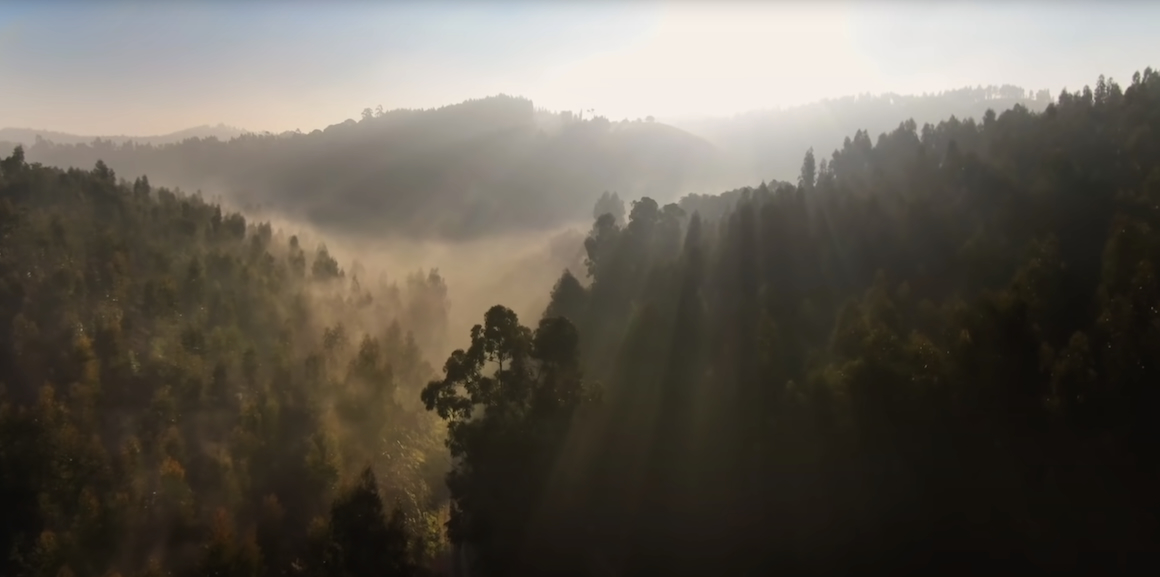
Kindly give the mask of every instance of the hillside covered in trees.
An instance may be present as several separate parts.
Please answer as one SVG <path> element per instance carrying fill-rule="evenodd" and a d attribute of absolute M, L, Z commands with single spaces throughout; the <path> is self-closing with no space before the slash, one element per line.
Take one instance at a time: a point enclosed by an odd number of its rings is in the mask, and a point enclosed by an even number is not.
<path fill-rule="evenodd" d="M 193 139 L 166 145 L 115 144 L 107 140 L 84 144 L 56 144 L 45 139 L 27 148 L 28 161 L 63 167 L 91 167 L 99 159 L 121 174 L 148 174 L 155 183 L 224 197 L 234 206 L 258 205 L 295 220 L 304 220 L 332 234 L 367 234 L 421 238 L 468 239 L 501 231 L 547 229 L 581 218 L 604 189 L 632 196 L 673 196 L 688 188 L 698 190 L 716 183 L 716 154 L 712 146 L 691 134 L 652 121 L 610 122 L 606 118 L 537 111 L 528 99 L 498 96 L 430 110 L 364 111 L 360 121 L 351 120 L 309 133 L 245 134 L 231 140 Z"/>
<path fill-rule="evenodd" d="M 28 161 L 61 167 L 90 168 L 99 159 L 121 174 L 147 174 L 157 184 L 219 196 L 235 207 L 261 207 L 268 213 L 310 223 L 332 235 L 365 235 L 466 240 L 506 232 L 549 229 L 585 218 L 587 209 L 602 191 L 615 191 L 626 199 L 646 196 L 666 202 L 690 193 L 702 195 L 759 181 L 793 179 L 802 150 L 831 150 L 859 129 L 875 135 L 892 129 L 900 122 L 912 118 L 920 125 L 953 117 L 981 119 L 987 108 L 1000 112 L 1019 104 L 1037 112 L 1047 104 L 1045 90 L 1034 96 L 1015 86 L 969 88 L 916 97 L 890 94 L 841 98 L 780 111 L 757 111 L 730 118 L 680 122 L 675 127 L 649 119 L 614 122 L 599 116 L 537 110 L 528 99 L 499 96 L 428 110 L 364 110 L 361 118 L 307 133 L 213 135 L 203 130 L 181 139 L 79 139 L 70 135 L 9 131 L 14 143 L 25 142 Z"/>
<path fill-rule="evenodd" d="M 613 211 L 597 218 L 586 241 L 587 270 L 565 272 L 542 319 L 518 319 L 503 305 L 488 309 L 468 348 L 449 355 L 443 376 L 422 392 L 426 406 L 448 422 L 452 454 L 450 538 L 464 547 L 479 575 L 982 574 L 996 570 L 1101 573 L 1160 550 L 1158 422 L 1152 414 L 1160 395 L 1157 261 L 1160 247 L 1160 75 L 1148 68 L 1125 88 L 1101 77 L 1095 88 L 1062 95 L 1038 114 L 1022 106 L 975 121 L 907 122 L 875 140 L 861 130 L 827 159 L 807 154 L 797 184 L 743 190 L 736 205 L 714 219 L 645 198 L 633 202 L 622 225 Z"/>
<path fill-rule="evenodd" d="M 0 574 L 66 576 L 159 575 L 369 575 L 367 567 L 396 567 L 395 576 L 431 564 L 443 549 L 439 520 L 446 492 L 441 480 L 448 463 L 437 421 L 423 411 L 417 396 L 434 371 L 421 354 L 446 327 L 446 285 L 434 271 L 393 279 L 340 265 L 323 246 L 312 247 L 194 197 L 151 186 L 144 176 L 128 184 L 101 162 L 92 170 L 62 170 L 27 164 L 20 149 L 0 163 L 0 505 Z"/>
<path fill-rule="evenodd" d="M 774 110 L 757 110 L 725 118 L 673 119 L 669 123 L 706 139 L 720 149 L 737 184 L 771 179 L 788 180 L 796 175 L 801 151 L 809 149 L 828 151 L 841 147 L 843 141 L 859 129 L 874 135 L 893 130 L 901 120 L 914 120 L 917 125 L 932 124 L 951 118 L 980 120 L 989 108 L 998 114 L 1019 104 L 1031 111 L 1041 111 L 1052 101 L 1048 90 L 1030 91 L 1014 85 L 966 87 L 932 94 L 908 95 L 891 93 L 854 95 Z"/>
<path fill-rule="evenodd" d="M 0 511 L 1 575 L 265 575 L 680 576 L 1039 572 L 1107 573 L 1160 551 L 1160 424 L 1152 414 L 1160 398 L 1160 279 L 1160 74 L 1147 68 L 1124 87 L 1105 79 L 1044 105 L 928 124 L 906 121 L 876 138 L 858 129 L 831 156 L 806 152 L 797 179 L 665 203 L 624 193 L 600 195 L 584 245 L 586 269 L 564 271 L 539 318 L 519 318 L 504 302 L 482 311 L 465 347 L 424 362 L 424 351 L 443 346 L 447 286 L 436 272 L 371 283 L 363 270 L 207 202 L 138 180 L 121 182 L 103 161 L 90 170 L 45 168 L 17 152 L 0 163 Z"/>

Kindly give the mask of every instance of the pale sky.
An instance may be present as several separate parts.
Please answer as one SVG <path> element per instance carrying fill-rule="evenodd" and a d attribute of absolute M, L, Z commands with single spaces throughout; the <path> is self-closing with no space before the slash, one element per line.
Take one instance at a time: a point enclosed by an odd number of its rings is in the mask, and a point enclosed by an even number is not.
<path fill-rule="evenodd" d="M 427 108 L 500 93 L 528 96 L 538 106 L 556 110 L 592 110 L 611 119 L 731 114 L 865 92 L 917 93 L 972 85 L 1012 83 L 1032 89 L 1078 88 L 1104 73 L 1127 85 L 1133 71 L 1160 66 L 1160 2 L 1038 2 L 1034 3 L 862 2 L 856 7 L 835 2 L 684 2 L 602 1 L 583 3 L 479 0 L 455 2 L 190 1 L 166 2 L 19 0 L 0 2 L 0 127 L 25 127 L 92 135 L 154 135 L 219 122 L 251 130 L 310 130 L 357 117 L 364 107 Z"/>

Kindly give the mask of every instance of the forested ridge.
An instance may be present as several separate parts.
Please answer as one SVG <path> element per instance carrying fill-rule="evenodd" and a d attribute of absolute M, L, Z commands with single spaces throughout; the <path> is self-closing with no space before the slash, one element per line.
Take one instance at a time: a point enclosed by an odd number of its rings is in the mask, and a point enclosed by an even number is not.
<path fill-rule="evenodd" d="M 181 142 L 195 138 L 202 139 L 215 138 L 219 140 L 229 140 L 247 132 L 237 128 L 219 124 L 215 126 L 202 125 L 166 134 L 151 136 L 128 136 L 124 135 L 108 136 L 84 136 L 53 131 L 10 127 L 0 128 L 0 143 L 10 143 L 12 147 L 19 145 L 30 147 L 44 141 L 59 145 L 91 144 L 95 142 L 107 142 L 114 145 L 122 145 L 131 142 L 137 145 L 161 145 Z"/>
<path fill-rule="evenodd" d="M 1040 114 L 1019 106 L 1002 114 L 920 127 L 910 121 L 876 140 L 859 131 L 828 159 L 806 154 L 798 184 L 743 190 L 735 206 L 713 220 L 644 198 L 633 203 L 623 226 L 613 213 L 598 217 L 586 241 L 588 270 L 562 275 L 544 319 L 523 327 L 507 308 L 492 308 L 467 349 L 450 355 L 442 378 L 423 392 L 427 406 L 449 421 L 452 453 L 450 538 L 467 546 L 481 575 L 634 575 L 926 573 L 979 573 L 996 569 L 1091 572 L 1139 565 L 1158 549 L 1156 389 L 1160 286 L 1156 279 L 1160 217 L 1160 76 L 1148 68 L 1125 89 L 1101 77 L 1095 87 L 1062 94 Z"/>
<path fill-rule="evenodd" d="M 444 315 L 446 287 L 437 274 L 413 276 L 405 287 L 370 283 L 317 247 L 314 251 L 195 197 L 118 181 L 106 165 L 67 172 L 24 162 L 21 149 L 0 164 L 0 358 L 5 394 L 0 417 L 0 502 L 5 575 L 401 575 L 449 571 L 473 575 L 626 575 L 980 573 L 997 569 L 1086 573 L 1142 567 L 1160 546 L 1156 405 L 1160 397 L 1160 279 L 1160 74 L 1146 68 L 1124 89 L 1110 79 L 1060 97 L 1037 113 L 1024 108 L 919 126 L 911 120 L 876 139 L 859 130 L 829 157 L 806 152 L 797 183 L 769 184 L 662 205 L 645 196 L 625 207 L 618 194 L 600 197 L 585 245 L 587 270 L 564 271 L 541 318 L 521 319 L 501 303 L 489 309 L 437 372 L 423 362 L 419 345 Z M 457 550 L 449 565 L 441 536 Z"/>
<path fill-rule="evenodd" d="M 92 171 L 54 169 L 25 163 L 20 148 L 0 164 L 0 507 L 0 574 L 49 576 L 367 574 L 368 566 L 392 565 L 403 575 L 431 562 L 442 551 L 439 517 L 445 494 L 440 478 L 447 465 L 439 426 L 418 404 L 419 389 L 434 373 L 419 351 L 446 323 L 446 287 L 436 271 L 374 281 L 356 264 L 345 271 L 323 245 L 308 248 L 265 223 L 254 223 L 196 197 L 153 186 L 143 177 L 126 184 L 101 162 Z"/>
<path fill-rule="evenodd" d="M 755 110 L 730 117 L 673 121 L 674 125 L 706 139 L 720 148 L 730 165 L 730 173 L 742 179 L 736 182 L 756 182 L 763 179 L 788 179 L 796 174 L 801 151 L 811 148 L 830 151 L 859 128 L 875 135 L 892 130 L 900 120 L 912 119 L 920 126 L 927 123 L 936 124 L 951 117 L 980 119 L 989 108 L 999 113 L 1019 105 L 1037 113 L 1052 101 L 1048 90 L 1033 91 L 1012 85 L 960 87 L 935 93 L 913 94 L 858 94 L 774 110 Z"/>
<path fill-rule="evenodd" d="M 99 159 L 122 174 L 148 174 L 156 183 L 223 196 L 235 206 L 258 206 L 283 216 L 306 221 L 332 235 L 351 234 L 461 240 L 505 232 L 549 229 L 582 217 L 603 189 L 634 195 L 676 195 L 688 186 L 696 189 L 715 184 L 716 154 L 711 144 L 681 130 L 655 122 L 611 122 L 606 118 L 536 110 L 531 100 L 501 95 L 433 109 L 365 110 L 358 121 L 352 119 L 310 132 L 243 134 L 233 139 L 198 138 L 158 145 L 100 140 L 85 144 L 60 144 L 42 139 L 27 149 L 28 160 L 61 167 L 90 167 Z"/>
<path fill-rule="evenodd" d="M 250 214 L 271 213 L 309 222 L 333 237 L 366 234 L 460 241 L 508 233 L 549 228 L 583 219 L 594 198 L 606 189 L 633 198 L 675 199 L 688 192 L 702 195 L 763 180 L 791 180 L 802 152 L 810 147 L 828 151 L 859 128 L 875 135 L 910 117 L 921 124 L 954 117 L 979 119 L 988 108 L 1001 112 L 1019 104 L 1039 112 L 1048 102 L 1046 90 L 1034 95 L 1016 86 L 982 86 L 921 95 L 880 94 L 843 97 L 778 111 L 755 111 L 729 118 L 667 123 L 648 118 L 612 121 L 589 110 L 580 112 L 539 110 L 528 99 L 500 95 L 427 110 L 363 110 L 361 117 L 309 132 L 243 133 L 223 127 L 201 127 L 165 136 L 146 138 L 111 137 L 91 138 L 39 131 L 0 129 L 0 139 L 24 144 L 28 161 L 65 168 L 89 168 L 99 159 L 121 174 L 148 174 L 155 183 L 219 196 Z"/>

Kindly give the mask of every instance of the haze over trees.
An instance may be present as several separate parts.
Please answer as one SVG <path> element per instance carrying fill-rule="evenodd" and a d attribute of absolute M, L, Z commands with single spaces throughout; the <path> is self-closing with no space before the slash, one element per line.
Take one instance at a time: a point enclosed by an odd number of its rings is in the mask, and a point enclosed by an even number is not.
<path fill-rule="evenodd" d="M 837 574 L 951 570 L 976 574 L 999 568 L 1049 571 L 1112 568 L 1117 561 L 1085 560 L 1084 553 L 1156 552 L 1160 542 L 1154 486 L 1158 480 L 1155 358 L 1159 351 L 1155 266 L 1160 132 L 1160 76 L 1148 68 L 1125 89 L 1101 77 L 1094 89 L 1063 93 L 1040 114 L 1019 106 L 1005 113 L 922 126 L 907 121 L 874 142 L 862 131 L 828 158 L 805 157 L 798 183 L 742 190 L 738 204 L 714 219 L 645 198 L 635 201 L 623 226 L 611 213 L 598 217 L 585 244 L 589 270 L 564 273 L 542 320 L 521 321 L 501 306 L 490 309 L 472 335 L 472 347 L 449 356 L 444 379 L 427 385 L 423 400 L 452 426 L 449 442 L 461 461 L 449 479 L 453 505 L 450 538 L 469 549 L 479 575 L 578 575 Z M 492 377 L 478 368 L 489 360 L 499 367 Z M 966 560 L 950 551 L 991 554 Z M 1002 562 L 1004 552 L 1035 554 Z"/>
<path fill-rule="evenodd" d="M 343 266 L 327 249 L 141 177 L 124 182 L 104 160 L 85 170 L 46 167 L 18 148 L 0 163 L 0 548 L 0 574 L 86 577 L 176 575 L 697 575 L 1104 572 L 1142 567 L 1160 548 L 1159 368 L 1160 350 L 1160 74 L 1148 67 L 1123 86 L 1107 78 L 1049 101 L 927 123 L 899 117 L 886 133 L 852 129 L 831 154 L 822 144 L 794 151 L 794 173 L 718 194 L 652 196 L 610 186 L 564 151 L 598 150 L 623 170 L 690 163 L 704 144 L 684 135 L 665 156 L 619 133 L 663 125 L 571 120 L 560 114 L 504 132 L 514 119 L 538 117 L 527 100 L 492 99 L 433 112 L 390 112 L 310 135 L 264 136 L 146 148 L 139 158 L 167 159 L 169 169 L 222 163 L 285 179 L 287 207 L 321 196 L 345 224 L 359 212 L 379 215 L 379 227 L 468 236 L 553 213 L 531 185 L 572 174 L 578 212 L 593 221 L 574 249 L 586 255 L 584 266 L 562 272 L 541 314 L 521 317 L 502 301 L 476 311 L 479 325 L 445 339 L 449 285 L 434 271 L 372 282 L 363 266 Z M 359 187 L 325 189 L 325 180 L 358 182 L 375 174 L 433 196 L 381 194 L 382 205 L 355 205 Z M 449 201 L 477 200 L 462 187 L 438 189 L 461 166 L 471 182 L 528 184 L 461 213 Z M 498 170 L 513 150 L 569 169 L 522 180 Z M 356 170 L 397 154 L 402 160 L 368 176 Z M 302 167 L 287 163 L 274 151 L 293 150 Z M 328 203 L 327 190 L 351 194 Z"/>
<path fill-rule="evenodd" d="M 584 219 L 600 192 L 610 190 L 626 198 L 653 197 L 665 202 L 686 194 L 709 194 L 764 180 L 792 181 L 796 176 L 796 163 L 803 150 L 831 151 L 859 129 L 877 135 L 910 118 L 921 124 L 953 117 L 981 119 L 988 108 L 1001 112 L 1019 104 L 1037 111 L 1047 105 L 1043 91 L 1034 95 L 1014 86 L 967 88 L 923 96 L 885 95 L 848 97 L 780 111 L 757 111 L 732 118 L 682 122 L 675 127 L 650 119 L 614 122 L 585 110 L 577 113 L 537 110 L 529 100 L 501 95 L 430 110 L 364 109 L 358 119 L 306 133 L 217 135 L 200 134 L 178 142 L 98 140 L 47 134 L 41 139 L 22 131 L 29 160 L 62 167 L 90 167 L 99 159 L 122 174 L 149 174 L 155 183 L 218 195 L 237 207 L 257 205 L 283 216 L 305 221 L 334 235 L 347 234 L 466 240 L 505 232 L 548 229 Z"/>
<path fill-rule="evenodd" d="M 0 141 L 10 149 L 18 144 L 27 148 L 42 140 L 61 145 L 91 144 L 95 141 L 108 142 L 119 145 L 131 142 L 141 145 L 160 145 L 180 142 L 193 138 L 215 138 L 219 140 L 228 140 L 244 134 L 244 130 L 222 124 L 212 126 L 203 125 L 163 135 L 149 136 L 83 136 L 53 131 L 40 130 L 28 128 L 0 128 Z"/>
<path fill-rule="evenodd" d="M 89 167 L 99 159 L 123 174 L 148 174 L 155 182 L 223 195 L 237 206 L 256 204 L 332 232 L 423 238 L 466 239 L 509 230 L 546 230 L 586 216 L 599 190 L 615 190 L 628 195 L 675 195 L 685 188 L 712 185 L 716 154 L 710 145 L 687 133 L 655 122 L 610 122 L 606 118 L 537 111 L 527 99 L 497 96 L 431 110 L 364 111 L 360 121 L 351 120 L 308 133 L 246 134 L 230 140 L 194 139 L 163 146 L 115 145 L 110 142 L 61 146 L 42 141 L 26 149 L 29 160 L 62 167 Z"/>
<path fill-rule="evenodd" d="M 790 181 L 797 175 L 797 161 L 802 151 L 811 148 L 825 153 L 841 147 L 844 140 L 860 129 L 873 136 L 891 131 L 903 120 L 913 120 L 920 126 L 952 118 L 981 120 L 988 109 L 1000 113 L 1018 104 L 1032 111 L 1041 111 L 1052 101 L 1048 90 L 1031 91 L 1012 85 L 967 87 L 930 94 L 908 95 L 892 93 L 854 95 L 774 110 L 756 110 L 725 118 L 671 119 L 669 123 L 706 139 L 720 149 L 729 166 L 728 172 L 736 179 L 735 184 L 773 179 Z"/>
<path fill-rule="evenodd" d="M 446 286 L 434 271 L 395 280 L 339 265 L 324 245 L 304 246 L 298 239 L 194 197 L 151 186 L 146 176 L 126 183 L 102 162 L 86 172 L 29 165 L 20 148 L 0 163 L 0 495 L 0 575 L 197 575 L 366 574 L 366 566 L 397 566 L 396 576 L 433 561 L 441 541 L 442 473 L 448 465 L 436 422 L 422 411 L 418 391 L 434 373 L 421 351 L 446 326 Z"/>

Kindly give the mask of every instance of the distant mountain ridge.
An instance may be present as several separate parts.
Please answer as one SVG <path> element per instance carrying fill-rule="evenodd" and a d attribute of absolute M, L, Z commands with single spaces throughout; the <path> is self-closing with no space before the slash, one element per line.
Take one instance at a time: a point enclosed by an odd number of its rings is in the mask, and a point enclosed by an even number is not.
<path fill-rule="evenodd" d="M 352 119 L 308 132 L 258 133 L 202 127 L 149 139 L 88 139 L 51 133 L 0 131 L 0 144 L 33 141 L 26 149 L 28 160 L 48 165 L 89 169 L 100 159 L 124 178 L 147 175 L 154 184 L 221 195 L 228 203 L 303 220 L 337 236 L 343 234 L 455 239 L 476 238 L 506 231 L 545 230 L 588 217 L 596 200 L 607 190 L 627 200 L 649 196 L 660 202 L 751 186 L 760 181 L 796 182 L 806 150 L 812 147 L 820 165 L 852 138 L 874 139 L 912 119 L 918 128 L 950 117 L 982 121 L 987 109 L 999 113 L 1017 106 L 1041 111 L 1051 99 L 1046 91 L 1032 93 L 1015 86 L 987 86 L 913 96 L 890 94 L 849 96 L 790 108 L 679 122 L 622 121 L 537 109 L 531 100 L 503 94 L 430 109 L 364 110 L 359 121 Z"/>
<path fill-rule="evenodd" d="M 982 120 L 988 108 L 1000 113 L 1018 105 L 1033 111 L 1042 111 L 1052 100 L 1048 90 L 1031 91 L 1014 85 L 989 85 L 961 88 L 917 95 L 890 93 L 853 95 L 778 109 L 753 110 L 731 116 L 711 117 L 706 116 L 666 119 L 667 123 L 704 138 L 721 149 L 730 164 L 725 170 L 736 177 L 738 186 L 764 180 L 795 180 L 805 151 L 813 147 L 818 160 L 828 159 L 834 151 L 842 148 L 844 141 L 862 130 L 873 138 L 896 129 L 904 121 L 913 120 L 919 128 L 951 118 Z"/>
<path fill-rule="evenodd" d="M 175 143 L 191 138 L 216 138 L 220 140 L 229 140 L 248 132 L 242 129 L 220 123 L 216 125 L 201 125 L 166 134 L 149 136 L 106 135 L 98 136 L 86 136 L 48 130 L 8 127 L 0 128 L 0 142 L 5 142 L 30 146 L 34 144 L 38 137 L 57 144 L 87 144 L 97 140 L 108 141 L 118 144 L 130 142 L 157 145 Z"/>
<path fill-rule="evenodd" d="M 229 140 L 196 138 L 168 144 L 119 144 L 105 140 L 67 145 L 43 140 L 26 148 L 29 161 L 63 167 L 91 168 L 100 159 L 125 179 L 147 174 L 152 184 L 220 194 L 233 205 L 261 205 L 262 209 L 307 221 L 334 234 L 345 233 L 469 239 L 505 231 L 547 229 L 588 216 L 596 199 L 608 189 L 629 197 L 677 198 L 681 193 L 714 191 L 723 183 L 714 171 L 721 162 L 713 145 L 685 131 L 655 122 L 612 122 L 600 116 L 582 119 L 570 112 L 538 111 L 529 99 L 500 95 L 427 110 L 365 111 L 360 121 L 349 120 L 310 132 L 244 133 Z"/>

